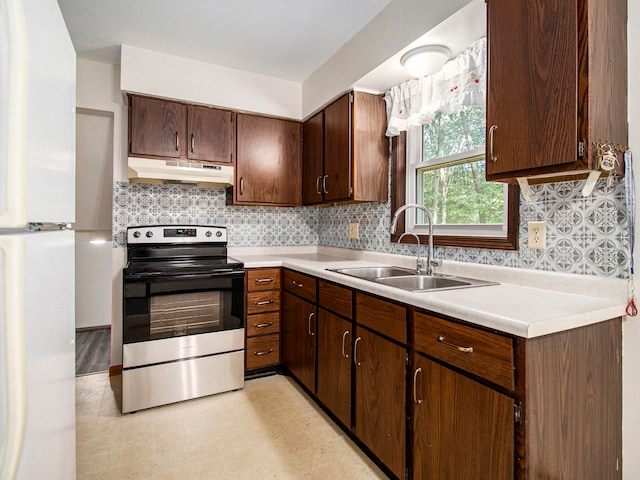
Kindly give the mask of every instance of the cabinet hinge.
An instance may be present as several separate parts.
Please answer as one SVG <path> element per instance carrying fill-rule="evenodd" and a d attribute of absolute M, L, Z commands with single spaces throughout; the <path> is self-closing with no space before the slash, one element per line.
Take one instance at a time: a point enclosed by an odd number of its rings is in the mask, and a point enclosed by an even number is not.
<path fill-rule="evenodd" d="M 522 403 L 520 400 L 519 402 L 514 404 L 514 422 L 519 425 L 522 425 L 523 421 L 522 414 Z"/>
<path fill-rule="evenodd" d="M 407 352 L 405 356 L 405 365 L 408 366 L 409 366 L 409 353 Z"/>
<path fill-rule="evenodd" d="M 353 93 L 349 93 L 349 102 L 352 103 L 354 102 L 354 97 Z"/>
<path fill-rule="evenodd" d="M 409 469 L 407 466 L 405 469 L 405 480 L 409 480 L 410 476 L 409 475 Z"/>
<path fill-rule="evenodd" d="M 580 140 L 578 143 L 578 158 L 584 158 L 585 156 L 585 142 L 584 140 Z"/>
<path fill-rule="evenodd" d="M 349 195 L 350 197 L 353 196 L 353 188 L 351 185 L 349 188 Z"/>

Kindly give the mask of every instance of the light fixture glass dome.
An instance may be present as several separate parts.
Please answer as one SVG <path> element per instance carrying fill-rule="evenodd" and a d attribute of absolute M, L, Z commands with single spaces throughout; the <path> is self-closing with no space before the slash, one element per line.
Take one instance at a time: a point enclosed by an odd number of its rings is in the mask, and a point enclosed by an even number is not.
<path fill-rule="evenodd" d="M 434 74 L 439 71 L 442 67 L 451 57 L 451 51 L 446 45 L 425 45 L 413 49 L 407 52 L 402 56 L 400 61 L 404 68 L 414 77 L 421 77 Z"/>

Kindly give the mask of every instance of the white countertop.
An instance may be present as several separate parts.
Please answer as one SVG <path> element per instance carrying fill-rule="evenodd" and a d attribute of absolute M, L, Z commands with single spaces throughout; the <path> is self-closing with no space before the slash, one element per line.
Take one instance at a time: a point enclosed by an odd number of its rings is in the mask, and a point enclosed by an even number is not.
<path fill-rule="evenodd" d="M 372 294 L 518 336 L 530 338 L 576 328 L 625 315 L 627 282 L 620 279 L 537 271 L 524 269 L 499 267 L 444 261 L 442 267 L 437 267 L 436 272 L 500 282 L 499 285 L 415 293 L 327 270 L 332 269 L 368 266 L 392 265 L 413 267 L 416 258 L 325 247 L 280 248 L 229 248 L 230 255 L 243 261 L 246 268 L 273 267 L 286 267 Z"/>

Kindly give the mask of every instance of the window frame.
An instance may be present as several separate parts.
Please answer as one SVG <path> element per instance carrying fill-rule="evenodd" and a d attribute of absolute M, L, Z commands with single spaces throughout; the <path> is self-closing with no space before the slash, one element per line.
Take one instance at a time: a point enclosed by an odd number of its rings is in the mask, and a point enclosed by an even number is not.
<path fill-rule="evenodd" d="M 442 235 L 434 234 L 434 245 L 467 248 L 497 249 L 504 250 L 517 250 L 519 235 L 519 204 L 520 190 L 517 184 L 508 184 L 506 199 L 507 205 L 506 236 L 453 235 Z M 399 136 L 392 137 L 391 209 L 391 214 L 406 203 L 407 183 L 407 132 L 401 132 Z M 406 231 L 405 217 L 410 211 L 401 214 L 395 234 L 391 235 L 391 241 L 398 244 L 400 236 Z M 400 243 L 417 243 L 414 235 L 406 235 Z M 421 244 L 428 244 L 428 234 L 418 234 Z"/>

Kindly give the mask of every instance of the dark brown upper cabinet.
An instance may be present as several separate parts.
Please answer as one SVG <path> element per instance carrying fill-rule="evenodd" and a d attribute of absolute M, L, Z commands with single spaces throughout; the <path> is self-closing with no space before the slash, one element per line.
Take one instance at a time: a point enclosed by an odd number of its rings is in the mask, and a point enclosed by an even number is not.
<path fill-rule="evenodd" d="M 341 202 L 386 202 L 388 198 L 388 173 L 389 151 L 388 140 L 385 135 L 386 123 L 386 113 L 384 101 L 381 96 L 358 92 L 349 92 L 305 122 L 303 144 L 303 204 L 311 204 Z"/>
<path fill-rule="evenodd" d="M 233 112 L 208 107 L 189 105 L 182 103 L 160 99 L 129 95 L 129 155 L 164 159 L 168 158 L 211 163 L 232 163 L 235 133 L 234 116 Z"/>
<path fill-rule="evenodd" d="M 178 158 L 186 157 L 186 146 L 187 110 L 185 105 L 175 102 L 136 96 L 129 96 L 129 153 L 135 155 Z"/>
<path fill-rule="evenodd" d="M 301 146 L 302 124 L 298 122 L 245 114 L 237 114 L 237 156 L 234 188 L 227 191 L 233 196 L 233 204 L 244 205 L 270 205 L 293 206 L 301 204 Z"/>
<path fill-rule="evenodd" d="M 537 177 L 538 182 L 575 179 L 591 170 L 599 170 L 597 151 L 600 142 L 623 146 L 627 144 L 627 42 L 626 38 L 627 0 L 543 0 L 535 2 L 515 2 L 511 0 L 487 0 L 488 65 L 486 178 L 492 181 L 515 182 L 517 177 Z M 620 165 L 623 156 L 616 151 Z"/>

